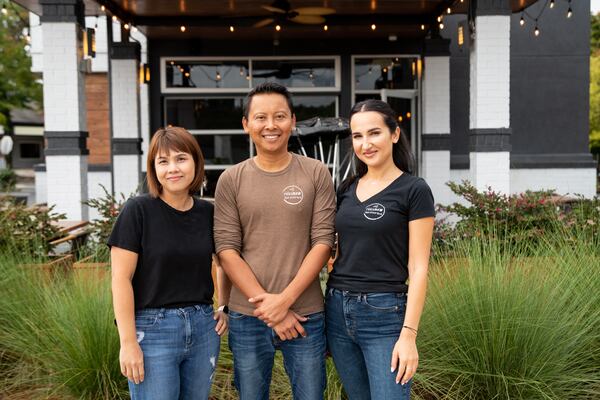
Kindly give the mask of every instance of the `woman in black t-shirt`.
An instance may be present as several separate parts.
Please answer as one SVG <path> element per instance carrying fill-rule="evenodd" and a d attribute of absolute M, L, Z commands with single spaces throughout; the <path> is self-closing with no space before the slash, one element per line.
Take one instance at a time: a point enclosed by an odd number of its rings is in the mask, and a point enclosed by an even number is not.
<path fill-rule="evenodd" d="M 120 213 L 108 242 L 111 249 L 113 305 L 120 338 L 120 370 L 128 379 L 131 399 L 207 399 L 219 353 L 220 335 L 226 332 L 228 323 L 225 305 L 214 313 L 212 304 L 214 291 L 211 269 L 214 250 L 213 235 L 213 204 L 195 198 L 191 195 L 199 190 L 204 178 L 204 161 L 198 144 L 194 137 L 183 128 L 169 127 L 156 131 L 150 144 L 147 162 L 148 195 L 142 195 L 128 200 Z M 221 268 L 217 268 L 219 304 L 227 304 L 231 285 Z"/>
<path fill-rule="evenodd" d="M 377 100 L 367 100 L 354 105 L 350 115 L 350 126 L 357 173 L 343 182 L 338 190 L 336 225 L 338 237 L 338 255 L 329 278 L 326 299 L 327 342 L 349 399 L 409 399 L 410 386 L 418 364 L 416 341 L 418 326 L 425 299 L 428 265 L 435 213 L 432 192 L 423 179 L 410 175 L 412 160 L 409 146 L 398 125 L 395 114 L 387 103 Z M 410 287 L 405 283 L 410 276 Z"/>

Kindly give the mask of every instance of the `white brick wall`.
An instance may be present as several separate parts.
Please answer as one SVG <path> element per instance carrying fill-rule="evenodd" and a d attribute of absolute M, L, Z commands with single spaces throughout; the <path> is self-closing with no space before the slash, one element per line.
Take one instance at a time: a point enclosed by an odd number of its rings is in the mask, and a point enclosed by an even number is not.
<path fill-rule="evenodd" d="M 55 205 L 55 211 L 65 213 L 68 220 L 88 220 L 88 208 L 83 206 L 82 202 L 87 200 L 87 183 L 88 165 L 87 156 L 48 156 L 46 159 L 46 181 L 48 190 L 47 195 L 47 203 L 50 205 Z"/>
<path fill-rule="evenodd" d="M 107 189 L 110 194 L 111 190 L 111 175 L 109 171 L 89 171 L 88 174 L 88 198 L 92 199 L 105 197 L 104 191 L 102 189 L 100 185 L 102 185 Z M 100 217 L 100 215 L 96 209 L 89 208 L 89 219 L 91 220 L 96 219 Z"/>
<path fill-rule="evenodd" d="M 422 175 L 431 188 L 433 193 L 436 204 L 448 204 L 451 200 L 451 193 L 446 184 L 450 179 L 450 151 L 422 151 Z"/>
<path fill-rule="evenodd" d="M 506 128 L 510 126 L 510 16 L 478 16 L 476 20 L 476 38 L 472 47 L 470 57 L 470 128 Z"/>
<path fill-rule="evenodd" d="M 149 87 L 146 83 L 140 86 L 140 108 L 141 130 L 142 143 L 141 145 L 142 149 L 141 162 L 141 168 L 143 172 L 146 172 L 146 164 L 145 160 L 148 153 L 148 149 L 150 140 L 150 134 L 149 109 Z"/>
<path fill-rule="evenodd" d="M 139 96 L 138 73 L 138 62 L 135 60 L 113 60 L 111 72 L 112 104 L 113 134 L 113 138 L 139 138 Z"/>
<path fill-rule="evenodd" d="M 425 66 L 423 78 L 423 109 L 424 113 L 423 126 L 423 134 L 450 134 L 450 72 L 449 57 L 430 57 L 425 57 Z"/>
<path fill-rule="evenodd" d="M 114 191 L 117 196 L 120 192 L 126 196 L 137 191 L 139 185 L 140 157 L 136 155 L 115 155 L 113 158 L 114 162 L 113 167 L 114 173 L 114 184 L 115 186 Z"/>
<path fill-rule="evenodd" d="M 85 92 L 84 75 L 79 70 L 79 63 L 81 59 L 81 44 L 77 39 L 77 27 L 75 23 L 42 23 L 44 53 L 43 58 L 43 77 L 44 83 L 43 87 L 44 101 L 45 131 L 86 131 Z"/>
<path fill-rule="evenodd" d="M 506 194 L 510 193 L 510 152 L 470 152 L 470 180 L 478 190 L 485 190 L 490 185 L 495 192 L 501 192 Z"/>
<path fill-rule="evenodd" d="M 47 176 L 46 171 L 35 171 L 35 196 L 36 194 L 35 203 L 47 203 Z"/>
<path fill-rule="evenodd" d="M 511 193 L 519 193 L 528 190 L 538 190 L 553 189 L 560 194 L 580 194 L 589 198 L 596 195 L 596 170 L 593 168 L 589 169 L 574 168 L 570 169 L 513 169 L 510 171 L 511 179 Z"/>

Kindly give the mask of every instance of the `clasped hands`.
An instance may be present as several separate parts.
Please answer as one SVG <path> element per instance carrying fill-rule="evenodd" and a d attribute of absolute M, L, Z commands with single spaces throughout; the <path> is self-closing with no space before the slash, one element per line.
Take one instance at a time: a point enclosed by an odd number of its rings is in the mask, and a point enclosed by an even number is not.
<path fill-rule="evenodd" d="M 299 315 L 288 308 L 292 305 L 289 298 L 281 294 L 274 294 L 266 292 L 248 299 L 249 301 L 257 306 L 253 313 L 258 318 L 275 331 L 281 340 L 291 340 L 300 336 L 305 337 L 306 333 L 300 322 L 305 322 L 307 318 Z"/>

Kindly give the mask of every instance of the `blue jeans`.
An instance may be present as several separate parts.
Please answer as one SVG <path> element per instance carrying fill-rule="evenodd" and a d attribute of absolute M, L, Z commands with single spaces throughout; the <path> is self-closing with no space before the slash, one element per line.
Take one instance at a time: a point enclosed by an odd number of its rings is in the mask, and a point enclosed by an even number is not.
<path fill-rule="evenodd" d="M 285 371 L 290 379 L 294 400 L 317 400 L 322 399 L 326 383 L 325 368 L 325 358 L 326 346 L 324 320 L 324 312 L 307 315 L 308 321 L 301 323 L 308 336 L 284 341 L 280 340 L 276 333 L 258 318 L 230 311 L 229 318 L 229 343 L 234 359 L 234 382 L 241 400 L 268 400 L 272 369 L 276 349 L 280 349 L 283 355 Z"/>
<path fill-rule="evenodd" d="M 328 288 L 326 295 L 326 311 L 327 343 L 345 390 L 351 400 L 382 400 L 389 399 L 400 400 L 409 399 L 411 380 L 404 386 L 395 382 L 397 372 L 390 372 L 392 351 L 399 337 L 403 323 L 406 307 L 406 295 L 402 293 L 355 293 Z"/>
<path fill-rule="evenodd" d="M 201 304 L 184 308 L 168 309 L 146 309 L 136 312 L 135 321 L 138 341 L 143 352 L 145 375 L 144 381 L 137 385 L 129 380 L 129 388 L 132 400 L 165 400 L 204 399 L 208 398 L 220 348 L 220 339 L 215 330 L 216 322 L 213 318 L 213 305 Z"/>

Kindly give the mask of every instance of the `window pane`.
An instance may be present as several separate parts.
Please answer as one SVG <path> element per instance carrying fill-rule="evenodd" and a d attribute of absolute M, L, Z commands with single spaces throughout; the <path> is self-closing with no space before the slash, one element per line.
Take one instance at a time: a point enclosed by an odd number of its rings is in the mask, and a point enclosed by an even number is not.
<path fill-rule="evenodd" d="M 385 88 L 390 89 L 412 89 L 416 87 L 416 59 L 412 58 L 379 58 L 375 59 L 355 59 L 355 90 L 377 90 Z"/>
<path fill-rule="evenodd" d="M 22 143 L 19 145 L 20 149 L 20 158 L 35 159 L 39 159 L 41 155 L 41 144 L 37 143 Z"/>
<path fill-rule="evenodd" d="M 167 119 L 164 125 L 172 125 L 185 127 L 186 129 L 203 130 L 236 129 L 242 129 L 241 120 L 243 113 L 243 96 L 235 96 L 237 97 L 217 98 L 173 99 L 167 99 L 166 103 Z"/>
<path fill-rule="evenodd" d="M 202 61 L 188 62 L 166 61 L 166 85 L 168 88 L 172 87 L 195 88 L 249 88 L 248 61 Z"/>
<path fill-rule="evenodd" d="M 293 101 L 296 118 L 297 121 L 301 121 L 307 119 L 318 116 L 321 117 L 336 117 L 336 100 L 337 96 L 317 96 L 297 95 L 293 95 Z"/>
<path fill-rule="evenodd" d="M 220 165 L 235 164 L 249 158 L 249 138 L 247 134 L 231 135 L 209 135 L 194 135 L 199 143 L 204 156 L 206 165 Z"/>
<path fill-rule="evenodd" d="M 290 88 L 335 87 L 335 65 L 334 60 L 289 60 L 285 61 L 267 60 L 254 60 L 252 66 L 253 70 L 252 74 L 254 86 L 267 81 L 276 82 Z"/>

